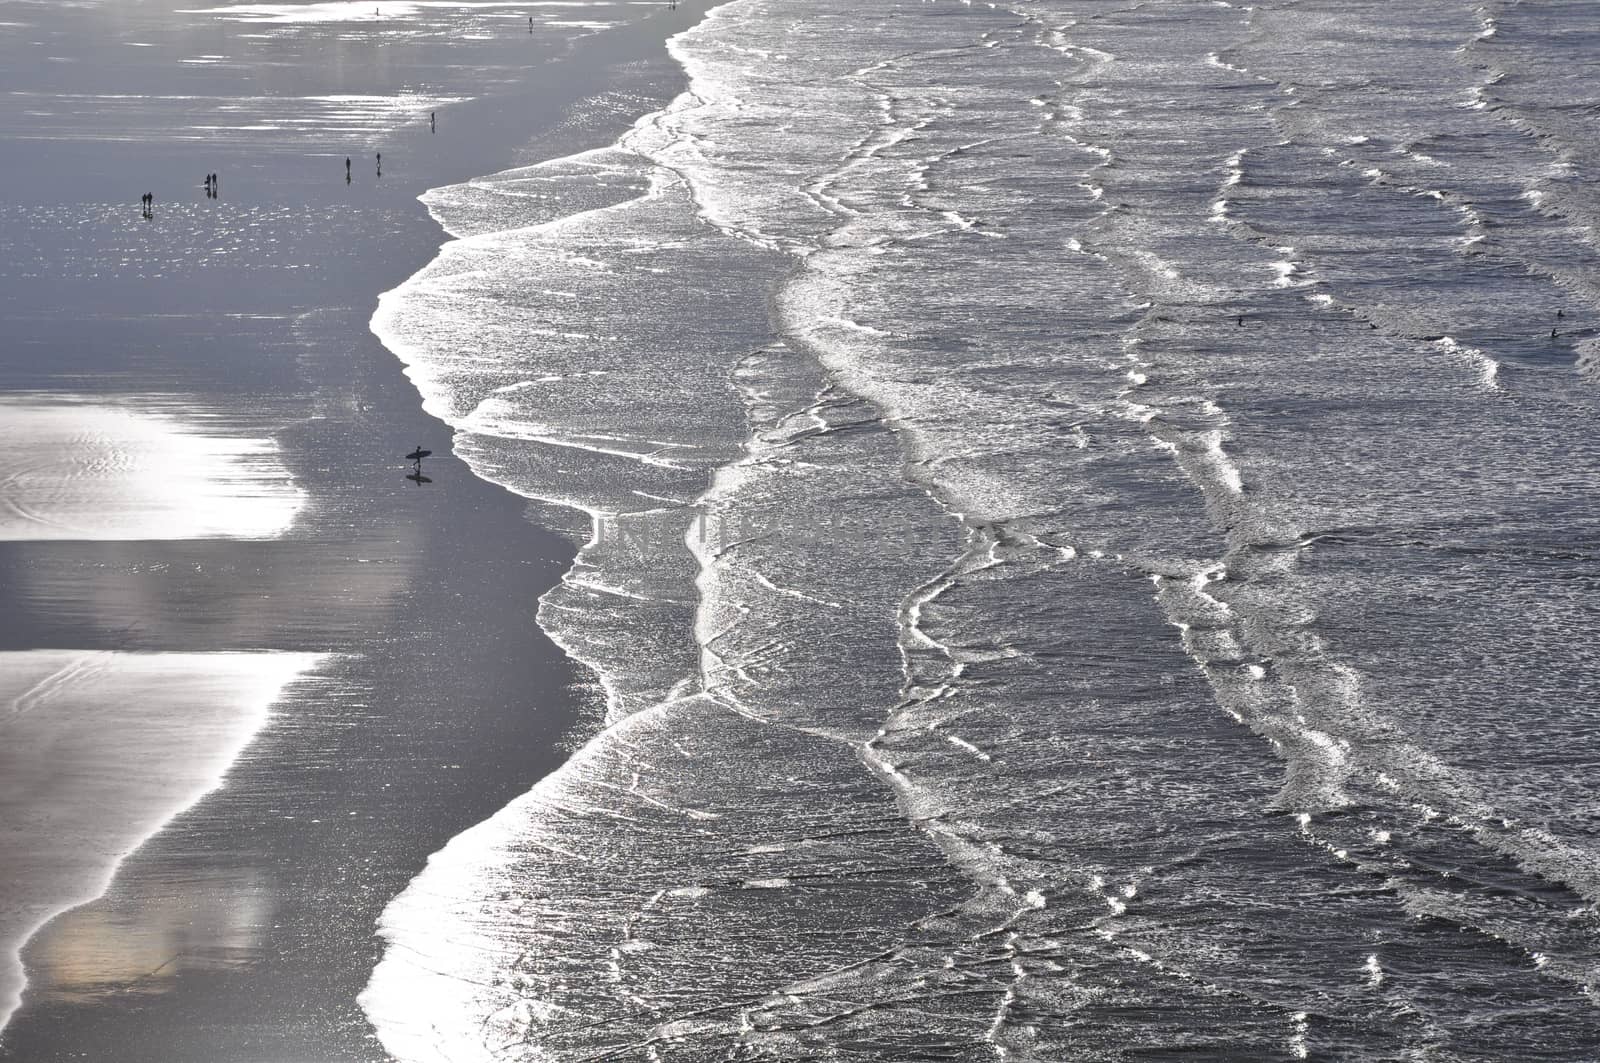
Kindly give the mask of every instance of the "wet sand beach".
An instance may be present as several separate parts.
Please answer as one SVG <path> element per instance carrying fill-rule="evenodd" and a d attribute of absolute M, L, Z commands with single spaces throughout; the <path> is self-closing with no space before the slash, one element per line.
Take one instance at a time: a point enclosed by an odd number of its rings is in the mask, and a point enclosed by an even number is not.
<path fill-rule="evenodd" d="M 405 122 L 371 140 L 330 118 L 320 130 L 250 130 L 247 115 L 183 140 L 126 114 L 100 129 L 88 103 L 53 125 L 13 112 L 0 125 L 14 171 L 0 225 L 9 253 L 0 265 L 0 419 L 23 448 L 8 472 L 0 531 L 0 670 L 7 705 L 88 661 L 102 675 L 33 700 L 34 773 L 77 794 L 83 866 L 57 900 L 23 895 L 23 869 L 0 837 L 0 917 L 29 902 L 39 911 L 83 900 L 116 868 L 105 896 L 56 918 L 23 948 L 27 995 L 0 1037 L 0 1060 L 384 1060 L 356 1001 L 378 956 L 376 916 L 450 837 L 489 816 L 559 763 L 592 709 L 584 675 L 533 624 L 537 600 L 570 562 L 571 539 L 530 522 L 524 500 L 476 478 L 450 454 L 449 430 L 420 410 L 418 395 L 366 325 L 379 296 L 428 261 L 444 237 L 415 197 L 429 187 L 614 139 L 652 99 L 681 87 L 661 42 L 705 6 L 687 3 L 554 47 L 545 36 L 515 42 L 523 16 L 502 15 L 507 39 L 491 43 L 498 80 L 478 99 L 445 105 L 453 90 L 404 95 Z M 98 45 L 81 41 L 84 12 L 31 13 L 28 30 L 70 56 L 78 78 L 151 90 L 136 19 L 186 18 L 214 40 L 178 42 L 195 56 L 236 54 L 251 23 L 144 8 L 115 15 Z M 258 661 L 274 661 L 284 697 L 246 699 L 208 735 L 190 726 L 195 698 L 214 711 L 228 701 L 212 685 Z M 21 853 L 47 855 L 14 825 L 59 813 L 25 772 L 8 771 L 0 811 Z M 293 55 L 287 38 L 250 76 L 268 89 L 292 82 L 295 63 L 381 62 L 333 34 L 324 53 Z M 462 42 L 409 31 L 403 61 L 447 71 Z M 70 78 L 54 84 L 33 66 L 38 99 L 64 100 Z M 419 484 L 402 456 L 418 445 L 432 449 Z M 220 198 L 204 196 L 200 174 L 219 172 Z M 118 864 L 127 846 L 197 799 Z M 77 748 L 76 761 L 55 773 L 49 759 Z M 154 188 L 153 218 L 141 217 L 139 196 Z M 508 49 L 526 46 L 528 66 L 517 67 Z"/>

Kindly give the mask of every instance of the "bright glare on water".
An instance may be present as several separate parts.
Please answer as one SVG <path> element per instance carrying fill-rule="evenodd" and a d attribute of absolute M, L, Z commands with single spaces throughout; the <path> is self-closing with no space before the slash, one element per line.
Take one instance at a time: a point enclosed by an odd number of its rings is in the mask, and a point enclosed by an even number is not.
<path fill-rule="evenodd" d="M 594 533 L 539 620 L 602 679 L 612 722 L 560 773 L 440 853 L 383 920 L 389 950 L 362 1001 L 400 1059 L 1109 1059 L 1181 1051 L 1195 1058 L 1530 1058 L 1541 1053 L 1581 1060 L 1598 1038 L 1600 847 L 1583 767 L 1595 757 L 1594 556 L 1596 264 L 1593 132 L 1570 118 L 1593 102 L 1590 5 L 1187 3 L 779 3 L 735 0 L 672 42 L 692 89 L 604 151 L 431 192 L 429 207 L 461 239 L 382 302 L 374 324 L 481 476 L 590 515 Z"/>

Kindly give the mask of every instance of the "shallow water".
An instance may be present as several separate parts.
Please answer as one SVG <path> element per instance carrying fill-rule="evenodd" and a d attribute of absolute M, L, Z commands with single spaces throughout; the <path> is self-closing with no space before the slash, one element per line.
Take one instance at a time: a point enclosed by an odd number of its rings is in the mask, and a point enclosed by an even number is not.
<path fill-rule="evenodd" d="M 1593 4 L 1117 3 L 734 3 L 673 42 L 692 89 L 605 151 L 434 191 L 428 205 L 461 240 L 385 300 L 374 323 L 476 471 L 528 497 L 589 513 L 594 530 L 566 584 L 545 598 L 539 622 L 605 682 L 612 721 L 565 769 L 439 854 L 384 917 L 389 950 L 362 1001 L 388 1048 L 403 1060 L 591 1058 L 1287 1058 L 1588 1059 L 1595 1053 L 1600 850 L 1591 795 L 1595 541 L 1593 169 Z"/>

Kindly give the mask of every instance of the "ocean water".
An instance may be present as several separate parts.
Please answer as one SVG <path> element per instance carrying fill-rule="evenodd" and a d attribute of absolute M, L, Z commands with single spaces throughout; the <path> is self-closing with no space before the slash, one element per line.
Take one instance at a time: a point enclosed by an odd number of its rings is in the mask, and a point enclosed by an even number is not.
<path fill-rule="evenodd" d="M 1087 0 L 732 0 L 671 43 L 691 88 L 609 148 L 432 191 L 428 207 L 459 240 L 383 301 L 373 322 L 476 472 L 546 505 L 589 515 L 587 545 L 538 619 L 606 688 L 609 718 L 564 769 L 439 853 L 383 917 L 387 950 L 362 1003 L 397 1059 L 1593 1059 L 1600 1051 L 1600 822 L 1590 780 L 1596 763 L 1596 331 L 1599 6 L 1588 2 Z"/>

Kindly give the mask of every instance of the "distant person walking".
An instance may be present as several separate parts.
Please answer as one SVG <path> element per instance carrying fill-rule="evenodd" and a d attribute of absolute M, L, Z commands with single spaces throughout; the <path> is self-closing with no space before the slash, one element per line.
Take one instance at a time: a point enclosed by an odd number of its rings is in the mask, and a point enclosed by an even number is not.
<path fill-rule="evenodd" d="M 430 133 L 436 132 L 436 112 L 430 111 Z"/>
<path fill-rule="evenodd" d="M 347 185 L 350 184 L 352 179 L 351 174 L 351 160 L 348 156 L 345 161 L 346 173 L 346 179 Z"/>
<path fill-rule="evenodd" d="M 376 153 L 376 173 L 380 178 L 382 174 L 382 155 L 380 151 L 379 153 Z"/>

